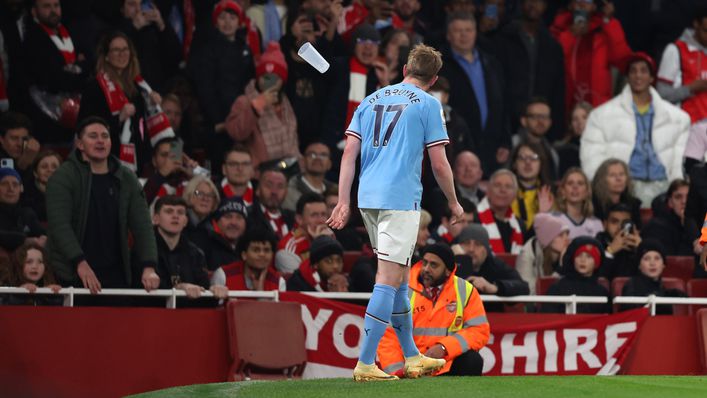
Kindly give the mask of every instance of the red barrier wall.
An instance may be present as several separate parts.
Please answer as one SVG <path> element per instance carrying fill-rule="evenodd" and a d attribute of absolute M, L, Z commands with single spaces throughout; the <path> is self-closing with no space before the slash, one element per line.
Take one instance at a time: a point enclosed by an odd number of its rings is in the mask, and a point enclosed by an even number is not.
<path fill-rule="evenodd" d="M 0 307 L 0 396 L 113 397 L 181 385 L 225 381 L 229 362 L 225 315 L 222 309 L 189 309 L 99 308 L 6 307 Z M 648 319 L 642 328 L 622 373 L 631 374 L 700 374 L 700 366 L 695 319 L 687 316 L 661 316 Z M 491 325 L 511 322 L 517 324 L 540 320 L 553 320 L 566 315 L 516 314 L 489 314 Z"/>

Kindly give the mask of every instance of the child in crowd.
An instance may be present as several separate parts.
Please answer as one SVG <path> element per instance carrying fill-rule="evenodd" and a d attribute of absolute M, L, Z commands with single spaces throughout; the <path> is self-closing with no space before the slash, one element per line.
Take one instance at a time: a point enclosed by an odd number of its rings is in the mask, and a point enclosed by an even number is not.
<path fill-rule="evenodd" d="M 564 296 L 576 295 L 581 296 L 598 296 L 609 297 L 609 291 L 597 282 L 597 271 L 600 267 L 603 259 L 603 249 L 601 245 L 596 239 L 588 237 L 578 237 L 571 242 L 562 260 L 562 269 L 563 277 L 548 288 L 547 295 Z M 610 313 L 610 307 L 608 303 L 602 304 L 577 304 L 577 313 Z M 565 303 L 544 303 L 541 308 L 541 312 L 556 313 L 565 313 Z"/>
<path fill-rule="evenodd" d="M 19 247 L 13 254 L 10 259 L 10 266 L 7 284 L 1 281 L 3 285 L 15 286 L 27 289 L 30 293 L 34 293 L 39 288 L 46 287 L 50 288 L 53 292 L 58 293 L 61 288 L 56 282 L 51 268 L 45 261 L 46 256 L 42 247 L 35 243 L 26 243 Z M 18 294 L 14 295 L 8 295 L 5 300 L 7 304 L 16 305 L 62 305 L 63 299 L 61 296 L 49 295 L 35 295 Z"/>
<path fill-rule="evenodd" d="M 522 278 L 529 284 L 530 294 L 536 294 L 536 278 L 552 276 L 559 277 L 560 259 L 569 245 L 569 228 L 564 220 L 546 213 L 540 213 L 535 218 L 533 227 L 536 235 L 525 243 L 517 259 L 515 267 Z"/>

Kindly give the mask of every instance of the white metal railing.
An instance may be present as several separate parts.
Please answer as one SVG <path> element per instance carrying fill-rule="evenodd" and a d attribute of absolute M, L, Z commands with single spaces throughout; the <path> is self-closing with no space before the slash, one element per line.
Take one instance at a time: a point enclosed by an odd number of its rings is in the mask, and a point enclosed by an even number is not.
<path fill-rule="evenodd" d="M 565 303 L 567 314 L 576 314 L 577 304 L 590 303 L 608 303 L 607 297 L 586 296 L 541 296 L 529 295 L 504 297 L 492 295 L 481 295 L 482 301 L 489 302 L 516 303 Z M 176 309 L 176 297 L 186 297 L 186 292 L 176 289 L 159 289 L 148 292 L 141 289 L 103 289 L 97 295 L 112 296 L 151 297 L 160 297 L 165 298 L 167 308 Z M 301 292 L 317 298 L 340 300 L 369 300 L 372 293 L 308 292 Z M 228 293 L 228 298 L 248 298 L 267 299 L 279 302 L 279 291 L 232 291 Z M 64 306 L 74 307 L 74 296 L 86 296 L 91 295 L 89 289 L 69 287 L 63 288 L 56 294 L 64 296 Z M 0 287 L 0 294 L 39 294 L 44 295 L 55 293 L 49 288 L 38 288 L 34 293 L 30 293 L 27 289 L 16 287 Z M 210 291 L 203 291 L 200 297 L 214 297 Z M 702 303 L 689 303 L 692 304 L 707 304 L 707 299 Z M 642 297 L 642 303 L 646 302 L 647 297 Z"/>
<path fill-rule="evenodd" d="M 707 297 L 703 298 L 665 297 L 661 297 L 653 295 L 647 296 L 618 296 L 613 299 L 613 304 L 644 304 L 649 307 L 651 316 L 656 315 L 656 305 L 664 304 L 671 305 L 707 305 Z"/>

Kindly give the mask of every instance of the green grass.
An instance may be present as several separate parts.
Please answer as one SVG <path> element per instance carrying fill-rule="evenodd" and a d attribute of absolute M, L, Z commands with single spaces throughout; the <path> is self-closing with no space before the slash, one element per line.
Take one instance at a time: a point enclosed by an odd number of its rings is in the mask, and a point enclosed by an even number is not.
<path fill-rule="evenodd" d="M 281 397 L 286 398 L 309 397 L 337 398 L 364 397 L 384 398 L 395 397 L 427 397 L 431 398 L 444 397 L 471 397 L 486 398 L 501 397 L 536 398 L 574 397 L 669 398 L 707 397 L 707 377 L 685 376 L 676 377 L 668 376 L 620 376 L 610 377 L 588 376 L 535 376 L 513 377 L 443 377 L 372 383 L 356 383 L 348 379 L 335 379 L 280 381 L 272 382 L 260 381 L 208 384 L 173 388 L 131 396 L 135 398 L 177 398 L 196 397 L 200 398 L 243 397 Z"/>

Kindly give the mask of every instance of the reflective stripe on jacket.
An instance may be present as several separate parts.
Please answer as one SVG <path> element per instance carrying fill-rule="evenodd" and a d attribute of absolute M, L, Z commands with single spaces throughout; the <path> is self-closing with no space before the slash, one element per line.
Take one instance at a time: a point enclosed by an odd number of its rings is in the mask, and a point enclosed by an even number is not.
<path fill-rule="evenodd" d="M 449 372 L 453 359 L 471 349 L 477 351 L 487 343 L 490 333 L 490 328 L 483 305 L 478 292 L 470 283 L 452 273 L 443 286 L 437 301 L 433 302 L 420 292 L 424 291 L 424 286 L 419 282 L 418 277 L 423 265 L 419 262 L 410 270 L 410 298 L 413 315 L 413 336 L 418 349 L 423 353 L 436 344 L 443 344 L 447 351 L 447 363 L 438 374 Z M 389 327 L 381 340 L 377 352 L 382 369 L 390 374 L 402 370 L 404 363 L 403 353 L 393 329 Z"/>

